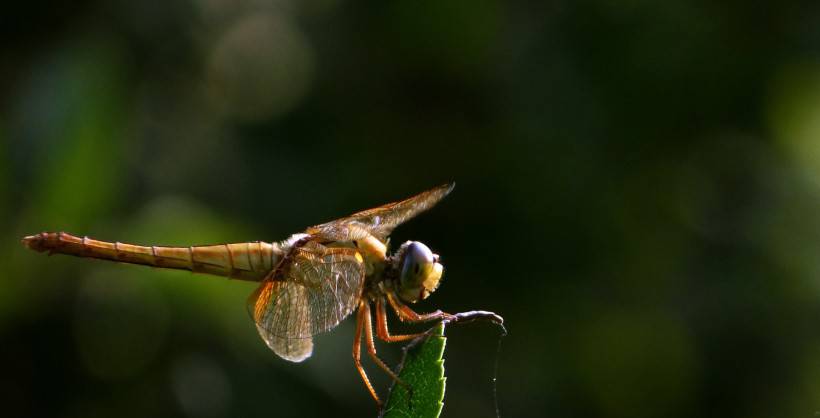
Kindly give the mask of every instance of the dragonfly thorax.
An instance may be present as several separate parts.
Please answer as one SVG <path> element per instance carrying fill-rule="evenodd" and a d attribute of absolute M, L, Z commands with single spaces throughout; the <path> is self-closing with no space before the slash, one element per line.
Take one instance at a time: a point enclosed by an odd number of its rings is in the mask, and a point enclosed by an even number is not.
<path fill-rule="evenodd" d="M 395 256 L 396 268 L 399 273 L 397 281 L 394 285 L 400 298 L 406 302 L 413 303 L 426 298 L 437 289 L 443 273 L 443 266 L 438 262 L 439 256 L 431 251 L 425 244 L 415 241 L 407 241 L 400 247 Z"/>

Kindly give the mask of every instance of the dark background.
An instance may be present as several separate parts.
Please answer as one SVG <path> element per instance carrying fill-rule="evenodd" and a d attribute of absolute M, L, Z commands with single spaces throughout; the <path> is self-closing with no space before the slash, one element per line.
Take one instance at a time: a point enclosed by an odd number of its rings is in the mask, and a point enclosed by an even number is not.
<path fill-rule="evenodd" d="M 21 247 L 20 236 L 57 229 L 107 240 L 172 245 L 282 239 L 308 226 L 410 195 L 450 180 L 457 189 L 433 210 L 396 230 L 393 243 L 418 238 L 443 256 L 446 272 L 441 288 L 417 308 L 421 311 L 487 309 L 503 314 L 510 329 L 498 357 L 498 400 L 502 416 L 599 417 L 663 416 L 815 417 L 820 409 L 820 8 L 819 2 L 597 1 L 502 2 L 494 1 L 194 0 L 190 1 L 10 2 L 0 16 L 0 292 L 0 403 L 4 416 L 105 417 L 234 417 L 375 416 L 375 409 L 350 360 L 352 320 L 318 338 L 314 357 L 299 365 L 280 360 L 262 344 L 244 308 L 252 284 L 186 273 L 36 254 Z M 446 417 L 494 417 L 492 380 L 498 330 L 487 323 L 448 328 Z M 398 360 L 401 345 L 378 346 L 392 365 Z M 382 395 L 390 382 L 366 361 Z"/>

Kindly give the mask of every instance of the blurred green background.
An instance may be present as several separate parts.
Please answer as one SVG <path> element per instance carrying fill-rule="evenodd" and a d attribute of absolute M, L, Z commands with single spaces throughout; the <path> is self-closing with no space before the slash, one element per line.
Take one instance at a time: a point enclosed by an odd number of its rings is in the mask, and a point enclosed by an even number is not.
<path fill-rule="evenodd" d="M 598 417 L 664 416 L 813 417 L 820 406 L 820 2 L 596 1 L 503 2 L 496 0 L 345 1 L 331 0 L 114 2 L 13 2 L 5 5 L 0 20 L 0 298 L 0 405 L 4 416 L 105 417 L 237 417 L 374 416 L 376 411 L 350 360 L 352 320 L 317 339 L 314 357 L 300 365 L 279 360 L 259 339 L 244 306 L 253 284 L 185 273 L 36 254 L 19 245 L 21 236 L 51 229 L 141 244 L 178 245 L 281 239 L 312 225 L 456 180 L 456 190 L 436 208 L 395 231 L 393 243 L 418 238 L 442 255 L 446 269 L 442 287 L 417 309 L 459 311 L 484 308 L 504 315 L 509 329 L 498 358 L 498 402 L 503 416 Z M 492 379 L 498 330 L 485 323 L 448 328 L 446 417 L 494 417 Z M 380 353 L 395 365 L 401 345 L 381 345 Z M 367 362 L 382 395 L 389 380 Z"/>

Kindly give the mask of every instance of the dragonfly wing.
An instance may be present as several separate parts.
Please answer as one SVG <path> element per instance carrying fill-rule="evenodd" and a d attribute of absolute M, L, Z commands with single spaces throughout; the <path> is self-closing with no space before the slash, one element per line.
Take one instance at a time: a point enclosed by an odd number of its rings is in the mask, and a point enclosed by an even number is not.
<path fill-rule="evenodd" d="M 401 201 L 391 203 L 375 208 L 359 212 L 347 217 L 308 228 L 306 232 L 332 241 L 350 241 L 372 235 L 382 240 L 386 239 L 394 228 L 433 206 L 453 190 L 455 183 L 448 183 Z"/>
<path fill-rule="evenodd" d="M 308 337 L 300 338 L 291 338 L 278 336 L 273 333 L 261 323 L 257 321 L 256 326 L 261 338 L 263 339 L 270 349 L 283 359 L 294 362 L 300 362 L 312 356 L 313 344 L 312 338 Z M 281 296 L 283 292 L 289 293 L 286 298 L 305 298 L 306 288 L 299 286 L 286 286 L 284 282 L 276 282 L 272 281 L 260 287 L 263 294 L 269 294 L 276 299 Z M 286 315 L 290 317 L 297 318 L 301 315 L 309 314 L 309 307 L 300 307 L 295 304 L 289 304 L 280 308 L 287 309 Z"/>
<path fill-rule="evenodd" d="M 312 349 L 311 337 L 334 327 L 356 309 L 363 289 L 365 270 L 362 256 L 353 248 L 329 248 L 312 241 L 301 247 L 292 249 L 287 265 L 278 267 L 276 271 L 282 277 L 268 277 L 249 298 L 248 307 L 262 337 L 273 351 L 281 357 L 293 361 L 300 361 L 310 356 Z"/>
<path fill-rule="evenodd" d="M 286 360 L 294 362 L 301 362 L 308 358 L 312 355 L 313 347 L 313 342 L 312 338 L 292 339 L 277 337 L 273 337 L 273 340 L 268 345 L 277 355 Z"/>

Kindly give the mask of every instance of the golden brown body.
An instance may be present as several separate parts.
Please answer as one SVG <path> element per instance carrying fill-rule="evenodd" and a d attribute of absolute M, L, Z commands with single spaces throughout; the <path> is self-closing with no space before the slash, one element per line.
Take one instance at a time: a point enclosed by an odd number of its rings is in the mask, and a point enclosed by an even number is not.
<path fill-rule="evenodd" d="M 56 253 L 165 268 L 180 269 L 249 281 L 262 281 L 282 255 L 279 243 L 251 242 L 185 247 L 151 246 L 143 246 L 117 242 L 100 241 L 86 237 L 79 237 L 63 232 L 46 232 L 23 238 L 23 244 L 34 251 Z"/>
<path fill-rule="evenodd" d="M 381 406 L 380 399 L 361 365 L 362 340 L 367 354 L 375 364 L 400 384 L 407 386 L 377 355 L 373 335 L 387 342 L 405 341 L 425 334 L 390 335 L 387 324 L 387 308 L 391 307 L 402 321 L 413 322 L 467 318 L 466 314 L 451 315 L 438 310 L 424 314 L 417 313 L 406 305 L 427 298 L 439 285 L 444 270 L 437 255 L 419 241 L 406 241 L 390 256 L 387 252 L 388 237 L 395 227 L 433 206 L 453 189 L 453 184 L 446 184 L 401 201 L 358 212 L 346 217 L 311 227 L 280 242 L 250 242 L 184 247 L 147 246 L 101 241 L 60 232 L 46 232 L 25 237 L 22 241 L 25 246 L 38 252 L 57 253 L 165 268 L 180 269 L 243 280 L 261 282 L 248 300 L 248 309 L 263 340 L 280 358 L 299 363 L 312 355 L 314 336 L 333 328 L 358 309 L 353 353 L 354 363 L 373 399 Z"/>

